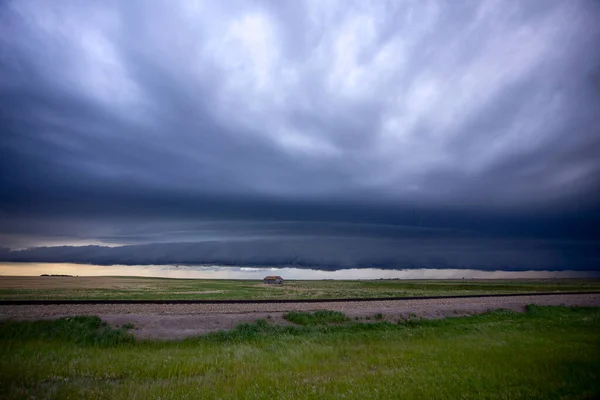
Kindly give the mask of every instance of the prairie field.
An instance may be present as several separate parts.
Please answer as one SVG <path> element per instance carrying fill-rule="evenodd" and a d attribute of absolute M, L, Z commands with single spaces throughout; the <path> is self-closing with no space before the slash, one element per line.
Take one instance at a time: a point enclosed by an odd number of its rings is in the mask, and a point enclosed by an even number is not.
<path fill-rule="evenodd" d="M 397 399 L 591 399 L 600 397 L 600 308 L 528 306 L 525 314 L 500 310 L 474 316 L 429 320 L 410 318 L 393 321 L 359 322 L 335 311 L 297 312 L 286 315 L 290 326 L 276 326 L 267 319 L 240 325 L 231 331 L 222 331 L 178 341 L 137 341 L 129 332 L 134 326 L 109 327 L 96 317 L 78 317 L 47 321 L 0 321 L 0 398 L 73 399 L 218 399 Z"/>
<path fill-rule="evenodd" d="M 234 299 L 244 300 L 259 299 L 315 299 L 400 297 L 521 293 L 584 291 L 600 291 L 600 279 L 472 280 L 329 280 L 286 281 L 283 285 L 266 285 L 258 280 L 229 280 L 181 279 L 127 277 L 51 277 L 0 276 L 0 300 L 48 299 L 98 299 L 103 300 L 120 299 L 124 300 L 161 299 L 201 299 L 205 300 Z"/>

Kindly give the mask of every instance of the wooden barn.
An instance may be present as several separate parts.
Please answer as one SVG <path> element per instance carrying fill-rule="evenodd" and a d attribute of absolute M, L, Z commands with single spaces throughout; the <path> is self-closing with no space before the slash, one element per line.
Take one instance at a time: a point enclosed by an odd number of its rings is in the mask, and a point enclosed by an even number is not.
<path fill-rule="evenodd" d="M 284 281 L 282 277 L 280 276 L 266 276 L 263 280 L 264 284 L 283 284 Z"/>

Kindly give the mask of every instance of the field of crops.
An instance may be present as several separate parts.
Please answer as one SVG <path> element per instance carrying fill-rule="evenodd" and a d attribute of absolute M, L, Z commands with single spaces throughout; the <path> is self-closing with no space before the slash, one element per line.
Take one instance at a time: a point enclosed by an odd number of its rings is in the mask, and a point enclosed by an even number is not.
<path fill-rule="evenodd" d="M 383 298 L 388 297 L 520 293 L 582 291 L 600 291 L 600 280 L 596 279 L 499 280 L 359 280 L 287 281 L 282 285 L 267 285 L 255 280 L 222 280 L 178 279 L 127 277 L 48 277 L 2 276 L 0 280 L 0 300 L 33 299 L 238 299 L 242 300 L 255 299 L 321 299 L 344 298 Z"/>

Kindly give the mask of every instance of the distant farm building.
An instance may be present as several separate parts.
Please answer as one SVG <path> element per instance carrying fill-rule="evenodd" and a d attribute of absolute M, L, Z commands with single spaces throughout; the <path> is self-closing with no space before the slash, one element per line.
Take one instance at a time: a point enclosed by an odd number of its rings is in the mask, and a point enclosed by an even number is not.
<path fill-rule="evenodd" d="M 283 278 L 280 276 L 268 276 L 264 278 L 264 284 L 283 284 Z"/>

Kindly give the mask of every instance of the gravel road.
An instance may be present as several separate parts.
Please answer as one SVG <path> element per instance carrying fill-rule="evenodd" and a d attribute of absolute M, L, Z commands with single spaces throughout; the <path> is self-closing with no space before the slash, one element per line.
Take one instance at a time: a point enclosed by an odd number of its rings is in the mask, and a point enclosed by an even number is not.
<path fill-rule="evenodd" d="M 43 306 L 19 305 L 0 306 L 0 319 L 49 319 L 67 316 L 86 315 L 97 315 L 109 323 L 116 326 L 132 322 L 136 328 L 133 332 L 138 338 L 169 339 L 179 339 L 212 331 L 231 328 L 240 323 L 269 318 L 272 323 L 287 324 L 282 315 L 288 311 L 310 311 L 324 309 L 341 311 L 353 318 L 366 318 L 380 313 L 388 320 L 395 320 L 413 315 L 426 318 L 440 318 L 445 316 L 468 315 L 499 308 L 523 311 L 527 304 L 545 305 L 600 306 L 600 294 L 532 296 L 524 295 L 512 297 L 462 298 L 352 302 L 292 303 L 248 304 L 155 304 L 47 305 Z"/>

